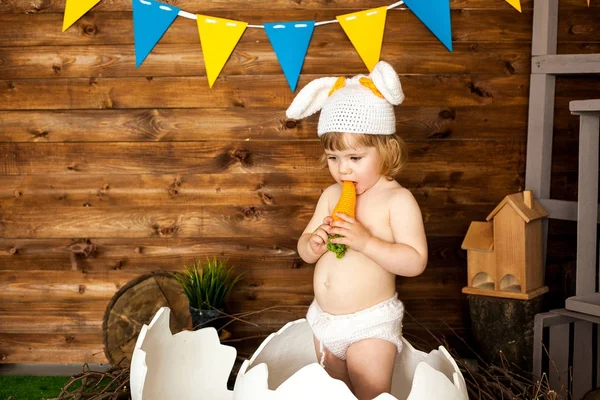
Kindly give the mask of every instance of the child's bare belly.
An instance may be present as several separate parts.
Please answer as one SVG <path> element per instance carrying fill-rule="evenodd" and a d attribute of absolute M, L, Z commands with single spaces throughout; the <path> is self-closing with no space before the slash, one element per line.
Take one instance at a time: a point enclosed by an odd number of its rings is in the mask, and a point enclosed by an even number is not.
<path fill-rule="evenodd" d="M 395 292 L 395 275 L 385 270 L 360 253 L 349 250 L 342 259 L 336 259 L 335 253 L 329 252 L 325 253 L 316 264 L 313 281 L 315 295 L 317 302 L 322 310 L 328 313 L 336 315 L 353 313 L 370 307 L 393 296 Z"/>

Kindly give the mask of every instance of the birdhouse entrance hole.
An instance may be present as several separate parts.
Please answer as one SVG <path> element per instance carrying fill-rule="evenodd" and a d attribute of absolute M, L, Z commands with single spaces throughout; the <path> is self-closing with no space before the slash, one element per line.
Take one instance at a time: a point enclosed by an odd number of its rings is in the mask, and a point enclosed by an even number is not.
<path fill-rule="evenodd" d="M 481 289 L 486 289 L 493 290 L 494 288 L 494 282 L 493 280 L 489 274 L 484 272 L 479 272 L 473 279 L 472 283 L 472 287 L 475 287 Z"/>
<path fill-rule="evenodd" d="M 512 292 L 521 292 L 521 285 L 519 281 L 514 275 L 508 274 L 502 278 L 500 285 L 500 290 Z"/>

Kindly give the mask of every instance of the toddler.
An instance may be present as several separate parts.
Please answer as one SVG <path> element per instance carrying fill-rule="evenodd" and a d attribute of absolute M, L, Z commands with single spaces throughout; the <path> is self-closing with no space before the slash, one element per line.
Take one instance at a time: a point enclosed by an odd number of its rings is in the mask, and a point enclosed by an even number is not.
<path fill-rule="evenodd" d="M 312 81 L 298 93 L 286 113 L 289 118 L 300 119 L 321 111 L 318 126 L 318 134 L 324 147 L 323 159 L 336 183 L 325 189 L 318 202 L 312 218 L 298 241 L 298 252 L 306 263 L 316 263 L 313 281 L 315 296 L 306 317 L 313 331 L 316 351 L 321 364 L 331 376 L 344 381 L 359 399 L 372 399 L 385 392 L 390 394 L 393 369 L 397 353 L 402 350 L 401 333 L 404 308 L 396 293 L 395 275 L 410 277 L 420 275 L 426 267 L 428 253 L 421 212 L 411 192 L 393 180 L 405 163 L 407 155 L 405 142 L 395 135 L 395 117 L 393 105 L 402 103 L 404 96 L 398 76 L 390 64 L 380 61 L 369 76 L 359 75 L 352 78 L 323 78 Z M 344 214 L 337 215 L 341 220 L 335 222 L 330 215 L 340 196 L 342 181 L 354 182 L 357 197 L 355 218 Z M 330 242 L 348 245 L 348 252 L 340 259 L 327 249 L 328 235 L 342 235 Z"/>

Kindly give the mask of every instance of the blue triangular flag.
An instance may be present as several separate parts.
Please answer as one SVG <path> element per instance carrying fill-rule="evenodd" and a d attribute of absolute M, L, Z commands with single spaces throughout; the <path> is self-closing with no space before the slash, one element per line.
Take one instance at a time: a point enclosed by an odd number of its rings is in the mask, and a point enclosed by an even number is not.
<path fill-rule="evenodd" d="M 431 0 L 427 1 L 419 0 L 404 0 L 406 5 L 451 52 L 452 50 L 451 21 L 450 14 L 450 0 Z"/>
<path fill-rule="evenodd" d="M 292 91 L 295 91 L 298 80 L 315 25 L 315 21 L 299 21 L 293 22 L 264 23 L 265 30 Z"/>
<path fill-rule="evenodd" d="M 176 18 L 180 9 L 171 5 L 149 0 L 132 0 L 133 9 L 134 39 L 136 59 L 136 68 L 139 67 L 161 38 Z"/>

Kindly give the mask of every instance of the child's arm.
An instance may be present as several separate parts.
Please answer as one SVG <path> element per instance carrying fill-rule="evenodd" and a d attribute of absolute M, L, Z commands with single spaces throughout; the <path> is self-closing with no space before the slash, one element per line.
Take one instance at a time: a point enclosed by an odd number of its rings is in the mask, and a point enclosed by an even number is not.
<path fill-rule="evenodd" d="M 389 202 L 390 216 L 390 222 L 395 243 L 388 242 L 371 235 L 366 228 L 354 219 L 341 213 L 344 223 L 332 223 L 339 228 L 334 228 L 332 233 L 339 233 L 346 237 L 331 240 L 332 242 L 348 244 L 353 250 L 361 252 L 383 268 L 397 275 L 410 277 L 420 275 L 426 267 L 428 255 L 427 245 L 420 208 L 409 190 L 403 188 L 395 191 Z"/>
<path fill-rule="evenodd" d="M 335 186 L 336 185 L 332 185 L 323 192 L 317 204 L 313 217 L 305 229 L 298 242 L 297 248 L 300 256 L 304 261 L 311 264 L 316 262 L 327 250 L 327 238 L 330 228 L 330 224 L 333 220 L 329 215 L 329 199 Z"/>
<path fill-rule="evenodd" d="M 428 257 L 428 250 L 421 211 L 414 197 L 408 189 L 403 188 L 396 191 L 390 200 L 390 222 L 395 243 L 390 243 L 374 237 L 368 243 L 363 253 L 385 269 L 397 275 L 411 277 L 420 275 L 425 269 Z"/>

